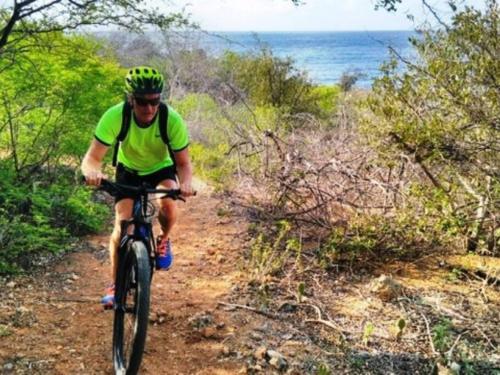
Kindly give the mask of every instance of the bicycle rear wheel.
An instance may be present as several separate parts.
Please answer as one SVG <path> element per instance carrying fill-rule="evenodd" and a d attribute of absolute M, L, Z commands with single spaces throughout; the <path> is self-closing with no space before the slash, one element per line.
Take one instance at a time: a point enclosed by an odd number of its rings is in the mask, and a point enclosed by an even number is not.
<path fill-rule="evenodd" d="M 149 257 L 145 244 L 139 241 L 134 241 L 127 252 L 118 277 L 115 294 L 115 307 L 113 337 L 113 358 L 115 374 L 132 375 L 137 373 L 139 369 L 145 344 L 148 322 L 150 299 L 150 285 L 151 275 Z"/>

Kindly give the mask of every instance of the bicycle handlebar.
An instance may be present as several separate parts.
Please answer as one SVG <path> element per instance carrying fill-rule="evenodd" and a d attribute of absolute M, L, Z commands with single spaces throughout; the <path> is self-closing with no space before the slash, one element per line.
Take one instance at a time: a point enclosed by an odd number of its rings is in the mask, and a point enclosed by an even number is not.
<path fill-rule="evenodd" d="M 143 196 L 149 194 L 166 194 L 160 199 L 168 198 L 185 201 L 181 194 L 181 189 L 158 189 L 149 187 L 146 183 L 141 186 L 135 186 L 118 183 L 106 179 L 102 179 L 100 185 L 97 189 L 105 191 L 112 196 L 115 196 L 120 193 L 129 193 L 134 196 Z M 85 177 L 82 177 L 82 180 L 85 181 Z"/>

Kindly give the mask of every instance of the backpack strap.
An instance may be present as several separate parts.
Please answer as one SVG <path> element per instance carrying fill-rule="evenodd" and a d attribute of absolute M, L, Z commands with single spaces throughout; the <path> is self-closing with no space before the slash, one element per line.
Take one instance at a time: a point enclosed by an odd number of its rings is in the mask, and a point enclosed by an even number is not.
<path fill-rule="evenodd" d="M 162 140 L 166 145 L 168 149 L 170 158 L 173 162 L 173 165 L 175 169 L 176 164 L 174 154 L 169 141 L 168 133 L 167 128 L 168 130 L 168 107 L 165 103 L 161 102 L 160 104 L 159 113 L 159 121 L 160 133 Z"/>
<path fill-rule="evenodd" d="M 126 100 L 125 100 L 122 111 L 122 122 L 120 131 L 116 139 L 114 149 L 113 155 L 112 164 L 115 168 L 117 165 L 117 156 L 119 148 L 121 143 L 126 137 L 130 126 L 132 110 L 130 103 Z"/>

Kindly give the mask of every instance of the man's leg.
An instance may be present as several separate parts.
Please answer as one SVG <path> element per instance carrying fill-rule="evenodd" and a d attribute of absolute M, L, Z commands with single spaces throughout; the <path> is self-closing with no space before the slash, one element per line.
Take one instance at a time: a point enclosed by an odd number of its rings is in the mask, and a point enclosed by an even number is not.
<path fill-rule="evenodd" d="M 114 282 L 116 278 L 116 274 L 118 263 L 118 251 L 121 233 L 121 221 L 124 220 L 130 219 L 132 215 L 133 199 L 125 198 L 118 201 L 115 205 L 115 222 L 113 231 L 111 235 L 109 243 L 109 247 L 111 266 L 111 270 L 112 282 Z"/>
<path fill-rule="evenodd" d="M 159 199 L 160 211 L 158 217 L 159 222 L 162 230 L 162 236 L 165 241 L 168 237 L 171 230 L 177 219 L 177 205 L 175 201 L 169 198 Z M 157 188 L 172 189 L 178 189 L 177 182 L 169 179 L 164 179 L 166 180 L 161 181 Z"/>

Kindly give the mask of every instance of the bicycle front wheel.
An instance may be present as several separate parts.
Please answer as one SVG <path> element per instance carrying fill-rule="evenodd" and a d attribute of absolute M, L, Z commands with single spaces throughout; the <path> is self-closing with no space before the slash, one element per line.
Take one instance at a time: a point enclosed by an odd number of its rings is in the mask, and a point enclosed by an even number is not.
<path fill-rule="evenodd" d="M 151 275 L 149 257 L 145 244 L 139 241 L 133 241 L 120 268 L 115 293 L 115 307 L 113 337 L 113 358 L 115 374 L 128 375 L 137 374 L 139 369 L 145 344 L 147 331 L 150 301 L 150 283 Z"/>

